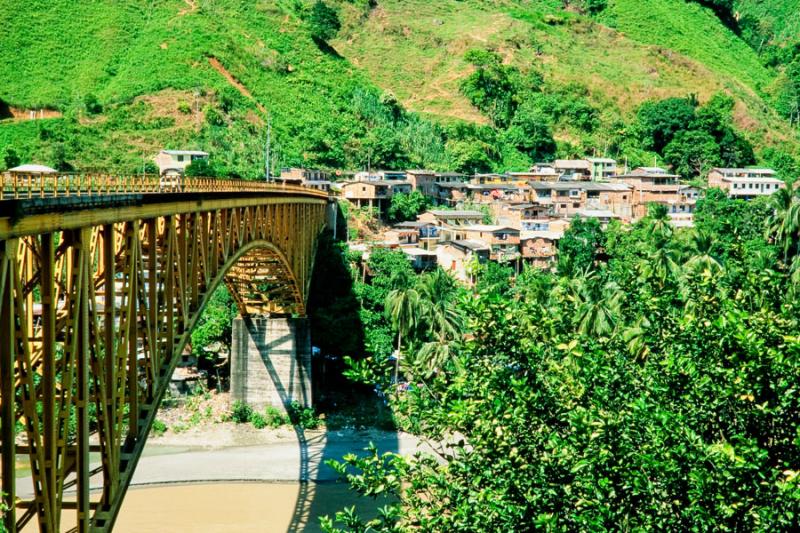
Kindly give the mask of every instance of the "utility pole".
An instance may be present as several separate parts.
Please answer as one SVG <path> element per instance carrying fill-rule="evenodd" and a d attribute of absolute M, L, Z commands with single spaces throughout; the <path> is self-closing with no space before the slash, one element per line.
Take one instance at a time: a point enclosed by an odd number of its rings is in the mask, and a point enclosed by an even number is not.
<path fill-rule="evenodd" d="M 270 156 L 271 140 L 271 115 L 268 115 L 268 125 L 266 142 L 265 147 L 265 180 L 270 183 L 271 180 Z"/>

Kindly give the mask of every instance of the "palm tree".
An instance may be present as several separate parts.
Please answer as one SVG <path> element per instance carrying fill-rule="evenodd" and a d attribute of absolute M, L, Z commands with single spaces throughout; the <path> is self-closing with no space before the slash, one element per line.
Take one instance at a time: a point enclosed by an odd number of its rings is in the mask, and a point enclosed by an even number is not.
<path fill-rule="evenodd" d="M 417 326 L 420 309 L 420 295 L 414 287 L 398 289 L 391 290 L 387 296 L 385 302 L 385 312 L 387 317 L 391 322 L 393 327 L 397 332 L 397 349 L 394 376 L 395 383 L 397 382 L 399 367 L 399 361 L 403 338 L 409 336 Z"/>
<path fill-rule="evenodd" d="M 714 242 L 712 236 L 700 230 L 696 230 L 691 233 L 689 247 L 693 255 L 685 262 L 684 267 L 688 272 L 700 273 L 708 271 L 711 274 L 718 274 L 722 272 L 723 268 L 720 262 L 712 253 Z"/>
<path fill-rule="evenodd" d="M 772 197 L 772 203 L 774 210 L 773 214 L 768 221 L 768 235 L 774 238 L 775 242 L 782 248 L 784 263 L 788 263 L 790 250 L 796 246 L 800 229 L 800 210 L 795 193 L 788 188 L 784 188 L 777 191 Z"/>
<path fill-rule="evenodd" d="M 429 371 L 434 371 L 444 365 L 452 356 L 453 343 L 459 339 L 464 329 L 464 318 L 456 301 L 459 294 L 458 288 L 454 279 L 442 269 L 438 269 L 433 272 L 424 276 L 420 279 L 417 287 L 420 295 L 420 320 L 426 324 L 428 337 L 432 340 L 425 343 L 418 354 L 418 360 L 426 365 Z"/>
<path fill-rule="evenodd" d="M 649 221 L 647 230 L 651 238 L 656 240 L 665 241 L 670 239 L 674 231 L 670 221 L 669 214 L 666 206 L 659 204 L 650 204 L 648 212 L 648 217 Z"/>
<path fill-rule="evenodd" d="M 580 333 L 586 335 L 609 336 L 614 332 L 621 316 L 621 305 L 625 294 L 613 280 L 602 283 L 596 279 L 595 272 L 589 272 L 582 278 L 573 279 L 566 291 L 565 297 L 574 303 L 576 309 L 573 319 Z"/>
<path fill-rule="evenodd" d="M 674 277 L 680 270 L 678 263 L 679 257 L 679 251 L 670 240 L 659 241 L 654 242 L 655 248 L 648 259 L 644 261 L 641 267 L 641 271 L 645 278 L 653 278 L 663 287 L 666 283 L 669 277 Z"/>

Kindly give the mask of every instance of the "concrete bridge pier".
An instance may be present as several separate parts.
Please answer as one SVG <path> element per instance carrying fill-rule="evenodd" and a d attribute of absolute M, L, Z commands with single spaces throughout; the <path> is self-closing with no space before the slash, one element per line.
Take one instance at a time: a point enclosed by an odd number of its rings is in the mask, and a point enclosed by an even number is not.
<path fill-rule="evenodd" d="M 231 400 L 245 402 L 260 412 L 268 405 L 281 408 L 294 401 L 305 407 L 312 406 L 311 385 L 311 345 L 308 318 L 280 318 L 264 316 L 252 316 L 244 317 L 240 315 L 234 319 L 232 329 L 231 372 Z"/>

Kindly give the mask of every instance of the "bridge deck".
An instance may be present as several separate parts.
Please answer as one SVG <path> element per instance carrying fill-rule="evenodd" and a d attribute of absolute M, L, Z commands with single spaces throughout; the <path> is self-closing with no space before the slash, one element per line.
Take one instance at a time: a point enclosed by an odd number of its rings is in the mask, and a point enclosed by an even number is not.
<path fill-rule="evenodd" d="M 20 177 L 12 184 L 6 175 L 0 182 L 0 239 L 107 223 L 111 220 L 121 221 L 183 213 L 188 213 L 223 207 L 261 205 L 286 201 L 288 197 L 296 197 L 298 203 L 317 203 L 330 198 L 326 193 L 310 188 L 241 180 L 222 180 L 202 178 L 185 178 L 179 187 L 161 188 L 157 177 L 140 177 L 82 176 L 80 180 L 75 176 L 34 176 L 31 180 Z"/>

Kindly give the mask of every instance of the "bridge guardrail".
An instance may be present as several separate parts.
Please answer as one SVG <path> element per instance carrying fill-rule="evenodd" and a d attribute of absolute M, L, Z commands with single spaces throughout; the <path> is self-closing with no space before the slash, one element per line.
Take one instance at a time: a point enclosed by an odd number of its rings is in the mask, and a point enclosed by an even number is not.
<path fill-rule="evenodd" d="M 327 198 L 327 193 L 306 187 L 245 180 L 196 177 L 182 177 L 177 182 L 173 181 L 166 182 L 156 175 L 126 176 L 95 174 L 29 174 L 5 173 L 0 175 L 0 200 L 42 198 L 53 198 L 69 196 L 95 196 L 117 194 L 199 193 L 262 192 L 266 193 L 293 192 L 318 196 Z"/>

